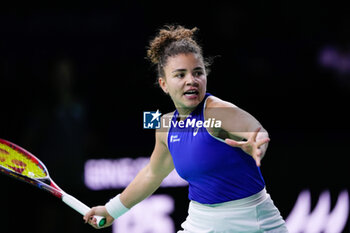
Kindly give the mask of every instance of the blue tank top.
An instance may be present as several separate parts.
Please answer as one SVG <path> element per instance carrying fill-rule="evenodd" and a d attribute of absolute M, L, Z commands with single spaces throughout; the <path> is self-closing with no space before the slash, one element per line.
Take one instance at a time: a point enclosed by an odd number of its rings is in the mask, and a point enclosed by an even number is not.
<path fill-rule="evenodd" d="M 184 120 L 182 124 L 177 120 L 179 114 L 177 110 L 174 113 L 168 134 L 168 147 L 173 159 L 175 168 L 179 175 L 189 183 L 189 199 L 204 204 L 215 204 L 239 199 L 247 197 L 257 193 L 263 189 L 265 184 L 259 168 L 252 157 L 239 148 L 232 147 L 228 145 L 222 140 L 211 135 L 209 133 L 205 127 L 198 127 L 193 123 L 199 121 L 204 122 L 204 112 L 206 100 L 210 94 L 206 94 L 205 98 L 189 116 Z"/>

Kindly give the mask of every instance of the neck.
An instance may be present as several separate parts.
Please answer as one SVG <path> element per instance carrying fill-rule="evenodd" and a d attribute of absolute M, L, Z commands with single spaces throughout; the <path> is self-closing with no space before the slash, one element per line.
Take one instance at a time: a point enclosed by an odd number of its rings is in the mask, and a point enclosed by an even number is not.
<path fill-rule="evenodd" d="M 195 107 L 193 108 L 180 108 L 178 107 L 176 108 L 179 114 L 178 117 L 181 120 L 183 120 L 187 118 L 195 109 Z"/>

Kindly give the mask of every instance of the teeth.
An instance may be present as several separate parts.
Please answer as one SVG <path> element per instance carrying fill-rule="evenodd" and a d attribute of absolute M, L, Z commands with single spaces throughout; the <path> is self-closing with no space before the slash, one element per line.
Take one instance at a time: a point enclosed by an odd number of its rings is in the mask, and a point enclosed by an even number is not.
<path fill-rule="evenodd" d="M 193 94 L 197 94 L 197 91 L 193 90 L 191 90 L 184 93 L 187 95 Z"/>

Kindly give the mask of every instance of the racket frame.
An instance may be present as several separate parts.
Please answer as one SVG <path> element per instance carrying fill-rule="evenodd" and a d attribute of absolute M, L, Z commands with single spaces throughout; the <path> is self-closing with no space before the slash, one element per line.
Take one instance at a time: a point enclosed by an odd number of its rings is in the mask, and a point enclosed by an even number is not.
<path fill-rule="evenodd" d="M 38 166 L 45 172 L 46 176 L 41 178 L 33 178 L 23 175 L 18 172 L 12 170 L 1 165 L 0 166 L 0 172 L 7 175 L 11 177 L 32 185 L 50 193 L 56 197 L 60 199 L 66 204 L 81 214 L 84 215 L 91 209 L 80 201 L 74 197 L 66 193 L 56 184 L 54 182 L 50 177 L 48 170 L 44 164 L 36 157 L 31 153 L 23 148 L 13 143 L 6 140 L 0 138 L 0 143 L 10 147 L 12 149 L 25 156 L 33 162 Z M 106 219 L 101 216 L 93 216 L 96 218 L 98 227 L 102 227 L 106 223 Z"/>

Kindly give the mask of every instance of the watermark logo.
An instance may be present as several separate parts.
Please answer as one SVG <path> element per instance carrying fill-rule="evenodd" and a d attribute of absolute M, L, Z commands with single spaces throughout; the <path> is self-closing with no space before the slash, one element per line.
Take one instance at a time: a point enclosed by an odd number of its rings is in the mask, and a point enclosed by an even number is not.
<path fill-rule="evenodd" d="M 177 120 L 173 120 L 173 115 L 166 115 L 161 118 L 161 114 L 158 109 L 157 111 L 147 111 L 143 112 L 143 129 L 157 129 L 164 128 L 162 129 L 167 130 L 170 128 L 188 129 L 193 132 L 193 136 L 197 135 L 199 129 L 203 127 L 208 128 L 221 128 L 222 122 L 214 118 L 209 118 L 205 120 L 201 120 L 191 115 L 183 116 L 184 120 Z M 181 115 L 177 116 L 180 119 Z"/>
<path fill-rule="evenodd" d="M 160 118 L 161 114 L 158 109 L 157 111 L 147 111 L 143 112 L 143 128 L 146 129 L 159 129 L 161 126 L 161 122 Z"/>

